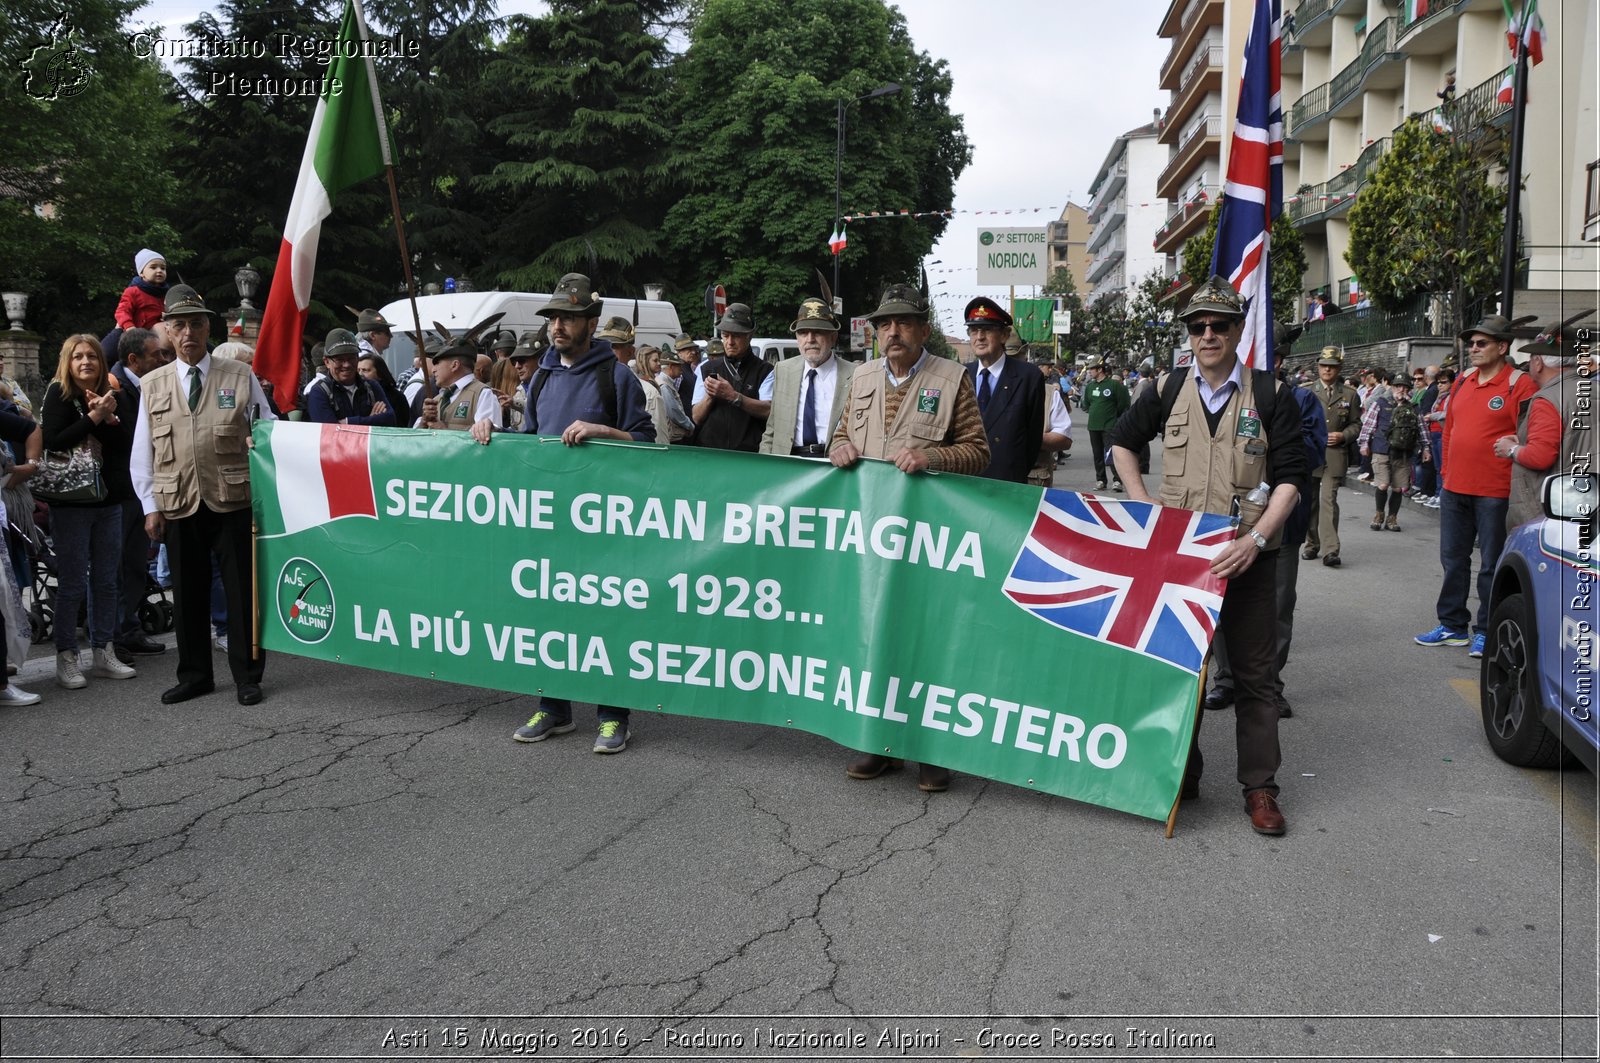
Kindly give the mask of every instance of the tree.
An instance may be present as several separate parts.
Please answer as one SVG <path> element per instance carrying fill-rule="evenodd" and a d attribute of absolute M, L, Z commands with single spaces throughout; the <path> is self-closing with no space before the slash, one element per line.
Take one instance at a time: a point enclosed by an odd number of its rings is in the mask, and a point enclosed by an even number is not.
<path fill-rule="evenodd" d="M 1372 170 L 1349 214 L 1349 245 L 1346 257 L 1365 291 L 1380 308 L 1399 311 L 1420 292 L 1441 293 L 1449 296 L 1449 335 L 1459 330 L 1468 301 L 1498 290 L 1507 192 L 1488 177 L 1492 167 L 1504 165 L 1504 139 L 1460 100 L 1451 107 L 1450 120 L 1456 129 L 1438 129 L 1415 115 L 1395 131 L 1389 150 Z"/>
<path fill-rule="evenodd" d="M 329 68 L 301 50 L 275 46 L 277 40 L 330 41 L 338 37 L 338 12 L 324 3 L 284 5 L 278 0 L 221 0 L 216 15 L 207 11 L 181 31 L 186 38 L 265 43 L 258 53 L 241 49 L 182 58 L 176 135 L 165 169 L 184 176 L 183 195 L 173 197 L 169 214 L 190 254 L 169 264 L 215 308 L 230 307 L 236 296 L 232 279 L 237 267 L 248 263 L 263 275 L 262 306 L 276 270 L 278 253 L 321 82 Z M 354 326 L 343 305 L 383 305 L 399 290 L 400 270 L 386 188 L 376 180 L 345 191 L 321 229 L 308 333 L 319 336 L 334 325 Z"/>
<path fill-rule="evenodd" d="M 130 46 L 138 0 L 81 0 L 64 7 L 53 0 L 15 0 L 7 9 L 7 32 L 0 34 L 0 59 L 8 73 L 0 86 L 0 245 L 8 250 L 0 264 L 0 286 L 30 294 L 29 325 L 53 341 L 80 330 L 100 335 L 109 330 L 117 297 L 133 275 L 133 255 L 144 246 L 170 256 L 181 254 L 183 242 L 162 214 L 177 195 L 177 178 L 158 161 L 171 138 L 166 76 L 158 62 Z"/>
<path fill-rule="evenodd" d="M 1301 234 L 1285 212 L 1274 221 L 1272 231 L 1270 284 L 1273 304 L 1273 316 L 1276 321 L 1291 322 L 1300 318 L 1299 303 L 1302 280 L 1307 267 Z M 1193 284 L 1201 284 L 1211 276 L 1211 262 L 1224 197 L 1219 197 L 1209 216 L 1205 229 L 1191 237 L 1184 244 L 1182 255 L 1183 271 Z"/>
<path fill-rule="evenodd" d="M 681 303 L 695 304 L 705 283 L 722 281 L 732 298 L 752 305 L 760 322 L 788 321 L 800 296 L 816 290 L 815 271 L 832 272 L 827 237 L 834 223 L 834 173 L 838 101 L 846 100 L 847 134 L 842 184 L 844 212 L 900 207 L 920 212 L 949 210 L 956 180 L 970 159 L 970 147 L 949 104 L 952 83 L 947 67 L 915 49 L 901 12 L 879 0 L 705 0 L 686 51 L 675 71 L 675 132 L 672 166 L 686 177 L 688 190 L 666 213 L 664 239 L 672 254 L 674 290 Z M 853 224 L 841 262 L 841 292 L 847 311 L 871 305 L 885 283 L 914 280 L 921 260 L 945 227 L 945 219 L 896 217 Z M 901 92 L 859 103 L 851 102 L 886 83 L 902 85 Z"/>
<path fill-rule="evenodd" d="M 1171 289 L 1171 281 L 1162 269 L 1156 268 L 1137 282 L 1128 306 L 1127 318 L 1132 326 L 1135 341 L 1132 348 L 1143 356 L 1153 357 L 1158 367 L 1171 368 L 1169 356 L 1174 349 L 1184 343 L 1184 328 L 1176 318 L 1176 308 L 1164 297 Z"/>
<path fill-rule="evenodd" d="M 545 18 L 513 17 L 509 39 L 486 71 L 485 86 L 498 113 L 489 126 L 505 142 L 505 157 L 477 184 L 500 198 L 507 211 L 496 238 L 504 252 L 491 261 L 499 280 L 513 287 L 547 291 L 562 274 L 575 270 L 588 274 L 602 294 L 636 293 L 664 267 L 658 222 L 673 191 L 672 169 L 661 161 L 670 138 L 667 122 L 667 44 L 649 30 L 674 5 L 623 0 L 554 0 Z"/>
<path fill-rule="evenodd" d="M 1067 267 L 1057 266 L 1050 274 L 1041 292 L 1043 296 L 1056 298 L 1061 310 L 1071 312 L 1071 331 L 1061 336 L 1059 346 L 1060 353 L 1070 360 L 1091 350 L 1090 343 L 1093 331 L 1073 275 Z"/>

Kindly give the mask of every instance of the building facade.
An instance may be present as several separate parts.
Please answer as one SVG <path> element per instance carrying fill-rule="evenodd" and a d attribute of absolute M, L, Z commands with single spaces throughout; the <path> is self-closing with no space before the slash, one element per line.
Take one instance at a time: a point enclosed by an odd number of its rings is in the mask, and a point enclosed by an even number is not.
<path fill-rule="evenodd" d="M 1091 257 L 1088 248 L 1090 237 L 1090 226 L 1087 210 L 1082 206 L 1069 202 L 1058 219 L 1047 224 L 1048 275 L 1053 275 L 1057 268 L 1067 268 L 1078 290 L 1083 291 L 1087 286 L 1086 277 Z"/>
<path fill-rule="evenodd" d="M 1088 216 L 1090 228 L 1088 250 L 1091 255 L 1084 294 L 1086 303 L 1121 298 L 1154 270 L 1168 276 L 1168 258 L 1154 249 L 1156 233 L 1167 217 L 1167 201 L 1153 194 L 1157 178 L 1169 160 L 1169 149 L 1158 140 L 1161 128 L 1159 111 L 1154 121 L 1117 137 L 1093 180 Z"/>

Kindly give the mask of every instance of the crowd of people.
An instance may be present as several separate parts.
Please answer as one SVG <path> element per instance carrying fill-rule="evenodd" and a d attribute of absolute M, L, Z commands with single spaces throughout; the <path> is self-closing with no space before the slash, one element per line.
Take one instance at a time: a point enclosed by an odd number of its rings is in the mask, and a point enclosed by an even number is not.
<path fill-rule="evenodd" d="M 627 319 L 600 320 L 602 301 L 585 275 L 569 273 L 556 284 L 537 332 L 427 336 L 415 371 L 395 379 L 384 357 L 393 329 L 377 310 L 359 311 L 355 328 L 329 331 L 299 402 L 308 421 L 467 432 L 482 445 L 507 432 L 557 436 L 568 445 L 609 438 L 826 459 L 841 469 L 874 457 L 910 474 L 933 470 L 1049 486 L 1058 455 L 1072 447 L 1072 405 L 1085 412 L 1097 489 L 1231 516 L 1238 535 L 1211 565 L 1227 581 L 1206 708 L 1237 707 L 1238 779 L 1253 830 L 1280 835 L 1277 721 L 1292 714 L 1280 679 L 1291 641 L 1298 561 L 1340 566 L 1339 491 L 1352 469 L 1375 490 L 1371 529 L 1399 532 L 1404 498 L 1440 510 L 1442 579 L 1437 628 L 1415 639 L 1422 646 L 1465 645 L 1481 656 L 1488 583 L 1509 523 L 1537 516 L 1536 479 L 1571 449 L 1564 439 L 1562 375 L 1578 367 L 1576 333 L 1558 328 L 1525 347 L 1528 370 L 1511 366 L 1512 324 L 1491 316 L 1460 335 L 1472 366 L 1459 375 L 1449 361 L 1398 375 L 1378 366 L 1346 379 L 1340 349 L 1323 348 L 1313 380 L 1246 369 L 1236 358 L 1245 303 L 1223 278 L 1211 278 L 1180 315 L 1190 333 L 1193 364 L 1159 375 L 1151 360 L 1126 373 L 1092 357 L 1082 367 L 1023 357 L 1007 311 L 989 298 L 972 299 L 964 316 L 974 360 L 965 365 L 931 355 L 928 293 L 891 284 L 870 316 L 881 357 L 860 365 L 834 353 L 840 330 L 830 293 L 802 299 L 791 327 L 801 356 L 774 366 L 750 353 L 755 317 L 744 303 L 729 304 L 706 348 L 685 334 L 666 348 L 639 343 Z M 259 703 L 265 656 L 250 639 L 249 423 L 281 415 L 270 386 L 254 377 L 246 344 L 209 345 L 211 313 L 194 288 L 165 284 L 165 261 L 145 250 L 105 342 L 87 333 L 68 337 L 38 411 L 0 366 L 0 453 L 11 561 L 0 632 L 15 663 L 29 555 L 41 546 L 31 493 L 46 501 L 57 572 L 54 633 L 57 683 L 66 689 L 135 676 L 137 659 L 166 652 L 138 622 L 148 579 L 171 576 L 178 678 L 161 701 L 176 704 L 214 691 L 213 650 L 225 651 L 240 705 Z M 571 702 L 546 697 L 512 738 L 534 744 L 576 729 Z M 630 708 L 598 705 L 594 752 L 614 755 L 628 747 Z M 845 765 L 851 779 L 873 779 L 902 765 L 865 753 Z M 1479 614 L 1468 630 L 1467 598 L 1472 545 L 1480 546 Z M 949 787 L 946 768 L 920 764 L 917 785 L 927 792 Z M 1183 797 L 1197 799 L 1202 763 L 1196 743 L 1184 778 Z M 1153 442 L 1166 453 L 1158 490 L 1146 488 Z M 24 705 L 40 699 L 8 682 L 0 701 Z M 92 660 L 85 675 L 78 638 L 81 611 Z M 1298 332 L 1278 326 L 1280 356 Z"/>

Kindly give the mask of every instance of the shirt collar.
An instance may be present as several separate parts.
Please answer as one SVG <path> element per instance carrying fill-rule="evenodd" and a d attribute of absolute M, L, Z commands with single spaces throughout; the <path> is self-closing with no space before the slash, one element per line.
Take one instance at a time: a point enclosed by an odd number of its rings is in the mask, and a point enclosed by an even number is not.
<path fill-rule="evenodd" d="M 928 350 L 924 348 L 919 358 L 904 378 L 895 378 L 886 358 L 884 366 L 886 376 L 894 386 L 899 387 L 917 374 L 926 362 L 929 356 Z"/>
<path fill-rule="evenodd" d="M 978 364 L 978 373 L 988 372 L 992 381 L 997 381 L 1006 363 L 1007 355 L 1002 353 L 994 362 L 991 366 L 984 367 L 980 361 Z"/>

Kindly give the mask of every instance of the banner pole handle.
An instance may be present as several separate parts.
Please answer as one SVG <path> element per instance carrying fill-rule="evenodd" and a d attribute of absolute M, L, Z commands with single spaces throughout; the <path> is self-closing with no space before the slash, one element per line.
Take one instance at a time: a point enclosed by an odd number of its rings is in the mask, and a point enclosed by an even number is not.
<path fill-rule="evenodd" d="M 1191 730 L 1191 747 L 1193 743 L 1195 731 L 1198 727 L 1201 713 L 1205 712 L 1203 702 L 1207 680 L 1208 665 L 1203 664 L 1200 672 L 1194 726 Z M 1166 820 L 1164 837 L 1170 840 L 1174 835 L 1175 825 L 1182 798 L 1182 785 Z"/>
<path fill-rule="evenodd" d="M 390 164 L 385 169 L 392 213 L 409 303 L 412 313 L 415 334 L 421 343 L 426 340 L 416 300 L 416 288 L 402 220 L 401 210 L 394 170 L 394 166 Z M 423 355 L 422 375 L 423 379 L 422 394 L 425 398 L 432 398 L 436 392 L 431 367 L 424 351 L 419 349 L 417 353 Z"/>
<path fill-rule="evenodd" d="M 259 660 L 261 655 L 261 630 L 259 596 L 258 549 L 259 528 L 252 518 L 251 551 L 251 577 L 252 581 L 251 594 L 252 630 L 251 660 Z"/>

